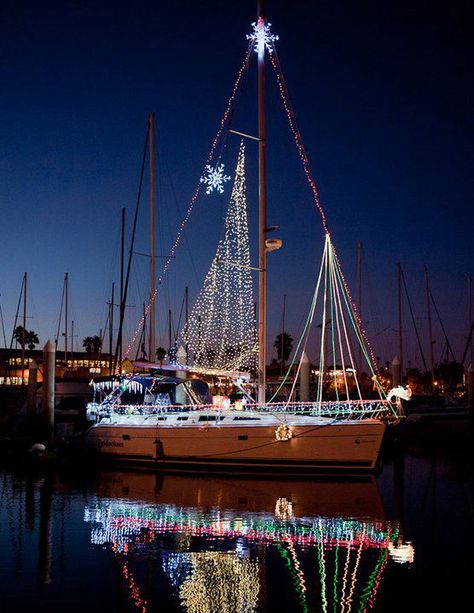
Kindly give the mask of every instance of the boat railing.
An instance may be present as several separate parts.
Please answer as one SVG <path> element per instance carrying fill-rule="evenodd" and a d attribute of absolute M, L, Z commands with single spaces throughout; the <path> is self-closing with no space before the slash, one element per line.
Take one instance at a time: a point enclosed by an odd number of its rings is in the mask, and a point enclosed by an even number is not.
<path fill-rule="evenodd" d="M 387 414 L 393 414 L 393 406 L 388 400 L 380 399 L 370 399 L 368 400 L 345 400 L 297 402 L 280 402 L 266 403 L 263 405 L 256 403 L 251 403 L 246 405 L 246 410 L 273 413 L 285 413 L 326 417 L 351 417 L 355 418 L 374 417 Z"/>
<path fill-rule="evenodd" d="M 242 413 L 243 415 L 254 414 L 266 414 L 305 415 L 313 417 L 321 417 L 355 419 L 396 416 L 393 405 L 387 400 L 379 399 L 371 399 L 369 400 L 348 400 L 312 402 L 290 402 L 252 403 L 233 405 L 223 407 L 212 404 L 169 405 L 143 404 L 122 404 L 118 403 L 102 404 L 97 412 L 99 417 L 116 416 L 150 416 L 158 417 L 173 414 L 187 413 L 196 411 L 212 413 L 214 415 L 224 415 L 229 411 Z"/>

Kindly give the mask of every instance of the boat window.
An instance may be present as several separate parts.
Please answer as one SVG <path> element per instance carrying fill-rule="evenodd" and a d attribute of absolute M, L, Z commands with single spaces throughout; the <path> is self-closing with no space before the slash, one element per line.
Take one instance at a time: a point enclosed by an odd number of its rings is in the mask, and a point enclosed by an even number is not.
<path fill-rule="evenodd" d="M 183 421 L 188 420 L 188 416 L 180 416 L 176 419 L 179 421 Z"/>
<path fill-rule="evenodd" d="M 212 404 L 212 397 L 207 383 L 203 381 L 196 379 L 191 379 L 186 382 L 192 392 L 191 395 L 195 396 L 197 403 L 202 404 Z"/>
<path fill-rule="evenodd" d="M 120 396 L 120 403 L 123 405 L 139 405 L 144 404 L 145 391 L 143 388 L 135 390 L 130 388 L 125 389 L 127 390 L 121 391 Z"/>
<path fill-rule="evenodd" d="M 237 416 L 232 419 L 241 421 L 248 420 L 260 420 L 260 418 L 256 417 L 241 416 Z"/>
<path fill-rule="evenodd" d="M 216 421 L 220 418 L 219 417 L 218 415 L 202 415 L 200 416 L 199 417 L 199 421 Z"/>

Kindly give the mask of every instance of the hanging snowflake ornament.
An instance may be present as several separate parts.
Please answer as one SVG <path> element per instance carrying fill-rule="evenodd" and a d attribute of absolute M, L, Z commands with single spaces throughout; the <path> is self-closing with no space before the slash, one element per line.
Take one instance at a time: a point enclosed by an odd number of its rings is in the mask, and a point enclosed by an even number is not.
<path fill-rule="evenodd" d="M 273 48 L 274 42 L 279 40 L 278 35 L 271 34 L 270 28 L 272 23 L 266 23 L 262 17 L 259 17 L 258 21 L 251 24 L 253 31 L 251 34 L 246 35 L 247 40 L 252 41 L 255 51 L 261 56 L 266 48 L 269 53 L 273 53 Z"/>
<path fill-rule="evenodd" d="M 230 176 L 224 174 L 224 164 L 221 164 L 213 168 L 210 165 L 206 165 L 204 174 L 199 181 L 207 185 L 206 192 L 208 194 L 215 190 L 222 194 L 224 191 L 224 183 L 230 180 Z"/>

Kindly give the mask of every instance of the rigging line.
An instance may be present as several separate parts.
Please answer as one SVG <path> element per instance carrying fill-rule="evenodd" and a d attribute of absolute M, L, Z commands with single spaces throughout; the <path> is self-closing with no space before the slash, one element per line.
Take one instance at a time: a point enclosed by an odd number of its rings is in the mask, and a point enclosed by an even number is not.
<path fill-rule="evenodd" d="M 325 251 L 325 268 L 324 281 L 323 304 L 321 331 L 320 353 L 319 360 L 319 375 L 318 384 L 317 401 L 319 405 L 319 410 L 321 410 L 321 406 L 323 391 L 323 384 L 325 365 L 325 347 L 326 325 L 327 298 L 328 278 L 328 269 L 329 265 L 328 258 L 328 248 Z M 326 245 L 328 242 L 328 236 L 326 236 Z"/>
<path fill-rule="evenodd" d="M 184 295 L 182 300 L 181 305 L 178 322 L 176 329 L 175 340 L 175 344 L 177 341 L 178 335 L 178 331 L 182 328 L 180 328 L 181 324 L 181 319 L 182 317 L 185 304 L 186 296 Z M 186 322 L 184 325 L 186 326 Z M 187 335 L 187 330 L 186 333 Z"/>
<path fill-rule="evenodd" d="M 339 277 L 342 281 L 344 288 L 344 298 L 354 326 L 358 339 L 361 344 L 370 368 L 373 374 L 377 373 L 377 377 L 379 375 L 379 371 L 373 350 L 363 326 L 362 320 L 358 312 L 358 308 L 351 295 L 348 284 L 343 273 L 341 264 L 334 246 L 331 242 L 333 253 L 337 267 L 337 272 Z M 370 359 L 368 353 L 370 353 Z"/>
<path fill-rule="evenodd" d="M 335 339 L 334 316 L 335 318 L 334 309 L 333 282 L 333 267 L 330 270 L 330 283 L 329 287 L 330 299 L 330 311 L 331 333 L 331 341 L 333 357 L 333 367 L 334 385 L 336 396 L 336 400 L 339 401 L 339 392 L 337 382 L 337 377 L 336 372 L 337 368 L 336 363 L 336 352 Z"/>
<path fill-rule="evenodd" d="M 23 294 L 25 279 L 23 275 L 19 299 L 16 311 L 14 323 L 10 345 L 10 349 L 12 349 L 13 345 L 13 341 L 15 337 L 15 330 L 17 326 L 19 311 Z"/>
<path fill-rule="evenodd" d="M 461 362 L 461 365 L 465 365 L 464 364 L 468 350 L 472 340 L 474 329 L 474 319 L 473 321 L 470 330 L 467 340 L 465 348 L 463 354 Z M 0 312 L 1 314 L 1 309 Z"/>
<path fill-rule="evenodd" d="M 344 380 L 346 395 L 347 400 L 350 400 L 350 397 L 345 365 L 341 331 L 339 321 L 339 313 L 337 309 L 335 310 L 336 318 L 336 323 L 338 338 L 339 349 L 341 358 L 341 364 L 344 375 Z M 333 265 L 332 271 L 333 279 L 335 279 L 336 272 Z M 336 288 L 336 283 L 334 283 L 334 288 Z"/>
<path fill-rule="evenodd" d="M 110 309 L 108 309 L 108 310 L 104 326 L 103 328 L 101 338 L 100 336 L 101 346 L 100 353 L 102 352 L 102 348 L 105 340 L 106 335 L 108 331 L 109 318 L 110 314 Z"/>
<path fill-rule="evenodd" d="M 319 195 L 316 184 L 312 175 L 307 155 L 303 144 L 301 135 L 297 127 L 295 115 L 290 102 L 288 91 L 277 55 L 276 51 L 269 56 L 276 75 L 278 86 L 282 100 L 295 141 L 299 155 L 303 165 L 306 176 L 313 193 L 315 203 L 321 215 L 323 226 L 326 232 L 329 232 L 326 218 L 319 199 Z M 358 325 L 359 325 L 370 350 L 372 361 L 376 371 L 378 372 L 377 364 L 372 350 L 364 332 L 360 318 L 357 316 Z M 350 301 L 355 314 L 358 314 L 351 297 Z M 348 286 L 344 278 L 344 284 L 350 298 Z M 334 253 L 339 269 L 340 263 L 335 252 Z"/>
<path fill-rule="evenodd" d="M 131 241 L 129 251 L 129 255 L 127 265 L 127 269 L 124 288 L 120 303 L 120 312 L 119 327 L 114 358 L 114 371 L 116 370 L 118 359 L 119 350 L 122 343 L 123 327 L 125 312 L 125 306 L 127 298 L 133 252 L 134 247 L 139 208 L 141 197 L 145 167 L 149 136 L 149 125 L 147 125 L 146 135 L 143 152 L 140 174 L 139 185 L 136 202 Z M 126 353 L 124 357 L 128 357 L 128 353 Z"/>
<path fill-rule="evenodd" d="M 296 145 L 298 154 L 302 162 L 304 171 L 311 189 L 316 206 L 321 216 L 323 228 L 325 232 L 329 232 L 327 220 L 320 202 L 318 190 L 310 168 L 309 160 L 303 143 L 302 138 L 297 126 L 295 114 L 290 101 L 288 91 L 276 50 L 275 48 L 273 53 L 268 54 L 272 65 L 276 75 L 277 84 L 283 104 Z"/>
<path fill-rule="evenodd" d="M 2 308 L 0 302 L 0 317 L 2 328 L 4 343 L 4 347 L 7 348 L 7 344 L 5 330 L 3 314 Z"/>
<path fill-rule="evenodd" d="M 354 361 L 352 354 L 351 346 L 347 330 L 346 324 L 343 307 L 341 299 L 338 285 L 336 285 L 336 299 L 339 306 L 343 331 L 348 353 L 349 358 L 353 372 L 355 372 L 355 368 Z M 359 385 L 358 378 L 354 376 L 354 379 L 358 394 L 360 399 L 362 399 L 361 391 Z M 341 286 L 341 291 L 343 289 Z"/>
<path fill-rule="evenodd" d="M 415 332 L 418 345 L 423 363 L 425 372 L 428 372 L 428 370 L 424 354 L 419 335 L 412 307 L 411 301 L 409 296 L 406 282 L 405 277 L 403 270 L 400 265 L 400 267 L 402 280 L 408 304 L 411 317 Z"/>
<path fill-rule="evenodd" d="M 344 291 L 342 293 L 350 318 L 358 340 L 361 345 L 363 352 L 372 375 L 372 378 L 376 385 L 379 393 L 380 398 L 388 399 L 379 381 L 379 372 L 374 358 L 373 351 L 363 328 L 360 324 L 360 318 L 358 317 L 356 308 L 352 300 L 347 283 L 343 275 L 340 263 L 338 259 L 337 254 L 333 245 L 333 252 L 337 266 L 336 269 L 340 285 L 342 283 L 341 287 Z M 370 352 L 370 357 L 369 359 L 368 349 Z M 395 415 L 396 413 L 390 404 Z M 353 319 L 357 316 L 357 320 Z"/>
<path fill-rule="evenodd" d="M 359 341 L 361 344 L 362 349 L 368 365 L 372 374 L 372 381 L 375 383 L 380 399 L 384 399 L 387 400 L 387 396 L 379 380 L 378 375 L 374 371 L 365 346 L 361 338 L 359 336 Z M 352 325 L 357 335 L 358 331 L 356 324 L 352 318 L 352 316 L 348 302 L 347 297 L 343 290 L 342 295 L 343 295 L 347 310 L 348 310 Z M 390 409 L 394 415 L 398 417 L 398 414 L 394 406 L 389 402 Z M 339 274 L 340 271 L 337 267 L 336 270 Z M 339 284 L 341 284 L 341 280 L 339 277 Z M 341 287 L 342 290 L 342 284 Z"/>
<path fill-rule="evenodd" d="M 305 352 L 311 326 L 313 319 L 319 293 L 320 282 L 321 282 L 325 254 L 327 246 L 325 244 L 318 277 L 314 294 L 313 295 L 310 309 L 304 328 L 296 346 L 292 360 L 288 367 L 286 374 L 279 386 L 269 401 L 272 402 L 286 382 L 290 374 L 297 357 L 300 347 L 304 339 L 305 339 L 297 371 L 294 377 L 292 386 L 286 406 L 288 406 L 294 392 L 301 368 L 303 353 Z"/>
<path fill-rule="evenodd" d="M 428 291 L 437 316 L 444 336 L 446 341 L 447 347 L 447 348 L 451 353 L 451 354 L 453 361 L 456 361 L 445 329 L 442 321 L 437 307 L 432 293 L 431 288 L 428 288 Z"/>
<path fill-rule="evenodd" d="M 344 336 L 345 340 L 350 363 L 351 364 L 352 372 L 355 373 L 355 363 L 354 359 L 352 355 L 352 351 L 350 339 L 347 331 L 346 320 L 345 315 L 338 284 L 336 284 L 335 291 L 337 303 L 339 307 L 339 311 L 341 316 L 342 328 L 344 332 Z M 359 395 L 359 399 L 362 400 L 362 394 L 360 390 L 358 377 L 354 376 L 354 381 Z M 343 366 L 344 376 L 347 380 L 346 370 Z M 341 286 L 341 291 L 343 294 L 343 287 Z"/>
<path fill-rule="evenodd" d="M 199 181 L 196 187 L 185 215 L 178 229 L 178 232 L 172 247 L 161 272 L 154 294 L 150 299 L 146 308 L 144 316 L 140 319 L 139 323 L 125 352 L 124 357 L 127 357 L 133 346 L 144 322 L 144 318 L 148 313 L 157 294 L 162 280 L 166 274 L 181 240 L 183 231 L 189 220 L 199 195 L 200 194 L 206 166 L 210 164 L 214 156 L 217 145 L 224 129 L 227 124 L 238 92 L 241 84 L 242 78 L 248 66 L 251 50 L 247 49 L 244 59 L 240 67 L 225 111 L 221 119 L 218 130 L 212 143 L 207 158 L 206 163 L 201 173 Z"/>
<path fill-rule="evenodd" d="M 167 163 L 166 158 L 164 158 L 163 163 L 164 169 L 167 175 L 167 179 L 169 184 L 173 202 L 175 206 L 176 210 L 178 214 L 178 219 L 182 219 L 183 217 L 182 211 L 177 197 L 176 196 L 176 192 L 173 181 L 172 176 Z M 186 247 L 190 261 L 193 268 L 195 277 L 194 282 L 199 276 L 197 270 L 195 260 L 192 251 L 190 247 L 189 240 L 186 230 L 183 230 L 183 235 Z"/>

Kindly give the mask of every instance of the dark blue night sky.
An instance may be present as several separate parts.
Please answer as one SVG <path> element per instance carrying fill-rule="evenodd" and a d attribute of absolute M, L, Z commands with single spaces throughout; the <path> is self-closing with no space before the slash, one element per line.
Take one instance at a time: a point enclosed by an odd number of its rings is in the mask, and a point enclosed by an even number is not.
<path fill-rule="evenodd" d="M 69 271 L 76 349 L 84 336 L 96 334 L 104 327 L 111 282 L 118 282 L 120 208 L 127 207 L 129 227 L 137 191 L 139 168 L 149 111 L 156 114 L 158 147 L 159 252 L 167 253 L 192 195 L 246 48 L 245 36 L 256 14 L 253 0 L 237 2 L 30 2 L 4 0 L 0 6 L 1 110 L 0 194 L 2 261 L 0 272 L 0 300 L 9 339 L 23 272 L 29 275 L 28 327 L 38 331 L 42 343 L 56 334 L 64 272 Z M 352 287 L 355 281 L 357 241 L 364 245 L 364 321 L 377 353 L 385 362 L 397 352 L 395 262 L 402 263 L 423 342 L 427 345 L 422 266 L 428 266 L 434 296 L 459 360 L 468 330 L 467 273 L 473 273 L 472 18 L 468 2 L 287 2 L 267 0 L 267 14 L 280 38 L 277 49 L 335 244 Z M 268 223 L 277 225 L 285 248 L 269 257 L 269 343 L 279 331 L 283 293 L 287 293 L 287 329 L 296 338 L 312 292 L 323 245 L 321 228 L 269 69 L 268 74 Z M 219 238 L 229 190 L 225 195 L 200 198 L 158 301 L 160 344 L 167 346 L 167 312 L 170 307 L 176 320 L 186 283 L 195 297 Z M 136 258 L 132 280 L 125 334 L 132 334 L 141 311 L 147 284 L 146 261 Z M 255 59 L 232 126 L 256 134 Z M 257 151 L 251 142 L 247 146 L 248 192 L 254 256 L 256 261 Z M 406 359 L 421 366 L 408 311 L 405 307 Z M 137 250 L 146 251 L 148 238 L 145 189 Z M 223 162 L 233 170 L 239 140 L 230 138 Z M 435 323 L 435 360 L 440 360 L 444 341 Z"/>

